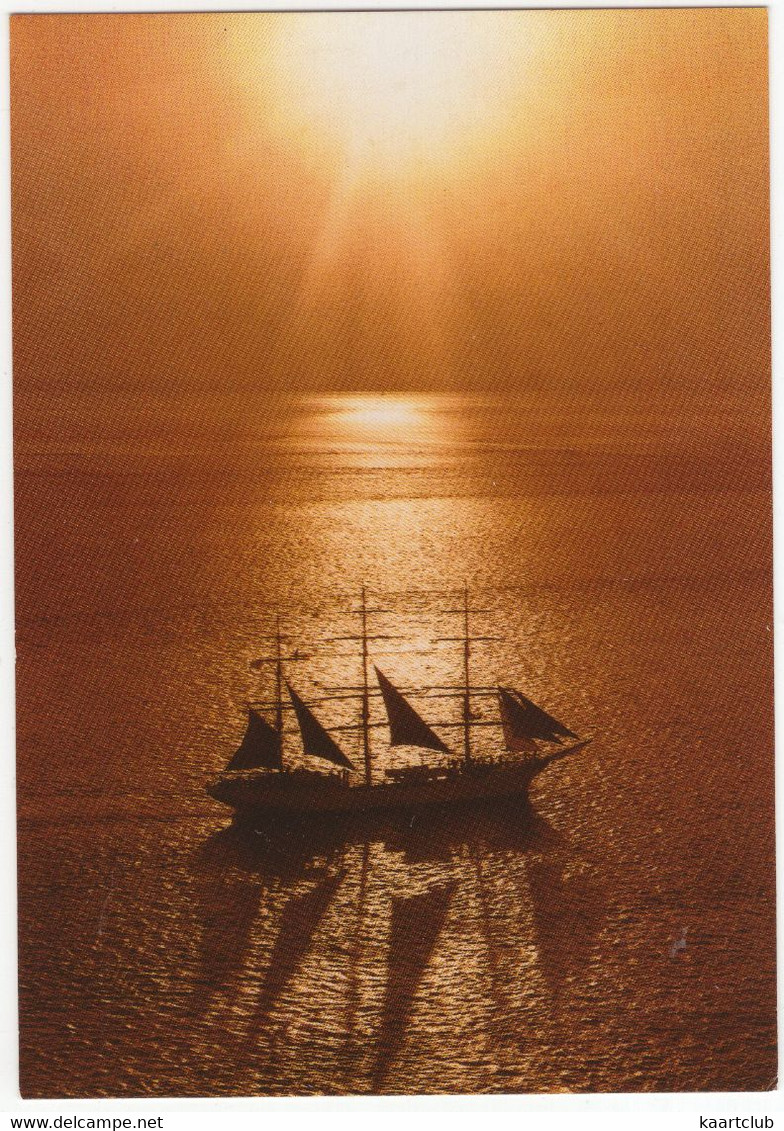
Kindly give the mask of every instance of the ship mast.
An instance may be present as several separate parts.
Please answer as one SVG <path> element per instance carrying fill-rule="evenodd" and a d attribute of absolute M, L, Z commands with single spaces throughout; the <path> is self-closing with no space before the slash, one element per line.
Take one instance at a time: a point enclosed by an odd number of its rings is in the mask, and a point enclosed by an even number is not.
<path fill-rule="evenodd" d="M 372 785 L 371 757 L 369 725 L 370 715 L 369 692 L 368 658 L 367 617 L 366 589 L 363 584 L 361 594 L 361 636 L 362 658 L 362 689 L 361 712 L 362 739 L 365 779 L 365 785 Z"/>
<path fill-rule="evenodd" d="M 368 633 L 367 619 L 369 614 L 388 613 L 389 609 L 372 607 L 368 609 L 366 586 L 361 587 L 361 602 L 359 608 L 351 611 L 360 617 L 360 632 L 346 635 L 331 637 L 331 641 L 346 641 L 359 642 L 361 646 L 362 680 L 360 684 L 338 688 L 327 687 L 328 691 L 334 690 L 340 693 L 326 698 L 360 698 L 361 703 L 359 724 L 343 725 L 329 728 L 334 731 L 361 731 L 364 766 L 364 779 L 366 785 L 372 785 L 372 764 L 370 732 L 373 727 L 379 727 L 384 724 L 371 722 L 370 701 L 372 695 L 380 693 L 370 691 L 369 660 L 369 646 L 371 642 L 395 640 L 401 637 L 384 634 Z"/>
<path fill-rule="evenodd" d="M 284 698 L 284 662 L 293 663 L 308 659 L 309 657 L 287 647 L 287 654 L 283 652 L 284 645 L 290 645 L 290 638 L 282 634 L 280 616 L 278 612 L 275 619 L 275 633 L 262 634 L 261 639 L 274 642 L 274 650 L 272 655 L 264 656 L 250 663 L 252 670 L 259 671 L 270 666 L 274 666 L 274 697 L 253 704 L 253 708 L 273 712 L 274 727 L 280 736 L 280 748 L 282 756 L 284 741 L 284 726 L 285 712 L 292 709 Z"/>
<path fill-rule="evenodd" d="M 462 622 L 462 635 L 435 637 L 436 641 L 460 643 L 462 647 L 463 668 L 462 681 L 443 689 L 450 697 L 459 698 L 462 702 L 462 719 L 458 722 L 448 722 L 434 725 L 457 727 L 463 729 L 463 743 L 464 765 L 470 765 L 473 761 L 471 730 L 475 727 L 493 726 L 498 725 L 475 717 L 472 708 L 472 696 L 496 695 L 495 687 L 471 685 L 471 668 L 472 645 L 483 642 L 497 641 L 499 637 L 487 635 L 471 635 L 470 626 L 470 614 L 489 614 L 491 610 L 470 608 L 468 586 L 466 581 L 463 587 L 463 601 L 454 608 L 443 610 L 445 614 L 460 615 Z"/>
<path fill-rule="evenodd" d="M 276 614 L 276 619 L 275 650 L 275 727 L 280 735 L 281 760 L 283 753 L 284 730 L 283 725 L 283 701 L 282 686 L 283 680 L 282 657 L 282 641 L 280 625 L 280 615 Z"/>
<path fill-rule="evenodd" d="M 463 638 L 463 662 L 464 674 L 463 709 L 464 760 L 467 765 L 472 761 L 471 743 L 471 722 L 470 679 L 470 650 L 468 582 L 464 583 L 463 620 L 464 633 Z"/>

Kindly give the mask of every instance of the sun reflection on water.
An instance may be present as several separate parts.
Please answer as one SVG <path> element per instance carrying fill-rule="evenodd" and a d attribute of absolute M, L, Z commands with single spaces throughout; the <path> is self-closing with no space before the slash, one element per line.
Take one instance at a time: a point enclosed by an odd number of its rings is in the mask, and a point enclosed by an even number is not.
<path fill-rule="evenodd" d="M 407 394 L 337 394 L 311 399 L 305 403 L 299 430 L 310 439 L 338 445 L 345 450 L 379 451 L 392 446 L 415 446 L 441 445 L 455 441 L 459 433 L 455 402 L 462 399 L 446 396 Z"/>
<path fill-rule="evenodd" d="M 420 406 L 415 403 L 411 397 L 385 396 L 361 396 L 344 398 L 342 407 L 333 412 L 333 418 L 345 427 L 352 428 L 371 428 L 383 432 L 406 428 L 416 428 L 422 421 L 423 414 Z"/>

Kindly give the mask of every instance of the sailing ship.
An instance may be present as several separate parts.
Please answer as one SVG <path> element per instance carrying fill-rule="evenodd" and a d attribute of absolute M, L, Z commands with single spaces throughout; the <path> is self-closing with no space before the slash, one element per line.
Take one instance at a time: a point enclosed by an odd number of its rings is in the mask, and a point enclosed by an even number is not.
<path fill-rule="evenodd" d="M 417 690 L 460 700 L 461 721 L 428 723 L 386 674 L 372 663 L 378 690 L 371 690 L 371 643 L 389 638 L 368 633 L 368 615 L 388 611 L 368 608 L 364 586 L 359 607 L 360 633 L 337 639 L 357 641 L 361 648 L 361 683 L 355 687 L 335 688 L 331 699 L 359 699 L 359 723 L 326 727 L 285 676 L 284 663 L 302 658 L 299 652 L 285 657 L 278 618 L 273 657 L 253 664 L 256 671 L 265 661 L 275 665 L 275 700 L 248 706 L 247 730 L 224 772 L 206 788 L 212 797 L 233 809 L 237 818 L 263 822 L 271 817 L 380 812 L 482 802 L 497 798 L 524 797 L 532 780 L 548 765 L 590 744 L 591 738 L 581 738 L 515 688 L 471 684 L 471 653 L 475 643 L 497 639 L 470 633 L 471 606 L 466 586 L 461 607 L 447 612 L 461 615 L 462 631 L 458 636 L 437 638 L 462 645 L 462 683 Z M 401 768 L 380 767 L 374 758 L 370 731 L 388 726 L 390 747 L 412 747 L 439 755 L 438 761 Z M 293 712 L 304 756 L 317 762 L 320 769 L 309 769 L 291 761 L 284 752 L 284 714 Z M 482 726 L 500 730 L 502 739 L 491 757 L 474 752 L 473 731 Z M 360 732 L 362 764 L 357 766 L 340 744 L 341 732 Z M 486 719 L 474 710 L 474 700 L 481 695 L 497 701 L 498 719 Z M 371 722 L 371 698 L 381 696 L 387 723 Z M 455 750 L 436 730 L 459 729 L 460 750 Z"/>

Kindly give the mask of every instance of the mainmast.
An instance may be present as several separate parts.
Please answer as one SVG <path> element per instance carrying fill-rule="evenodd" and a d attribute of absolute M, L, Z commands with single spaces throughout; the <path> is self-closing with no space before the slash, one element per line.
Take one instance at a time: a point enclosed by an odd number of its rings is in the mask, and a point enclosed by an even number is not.
<path fill-rule="evenodd" d="M 466 581 L 463 588 L 463 599 L 461 605 L 444 611 L 445 613 L 462 616 L 462 635 L 437 637 L 436 641 L 454 642 L 462 645 L 463 668 L 462 684 L 449 685 L 454 687 L 453 697 L 462 699 L 462 718 L 460 722 L 436 724 L 446 726 L 460 727 L 463 731 L 464 764 L 469 765 L 473 760 L 471 733 L 472 728 L 478 726 L 483 727 L 497 724 L 476 718 L 472 710 L 472 695 L 485 695 L 495 690 L 487 686 L 471 686 L 471 668 L 472 645 L 481 642 L 497 641 L 498 637 L 486 635 L 470 635 L 470 613 L 489 614 L 490 609 L 470 609 L 468 586 Z"/>
<path fill-rule="evenodd" d="M 362 658 L 362 689 L 361 712 L 362 739 L 365 779 L 365 785 L 372 785 L 372 779 L 369 723 L 370 719 L 368 657 L 367 618 L 366 589 L 363 584 L 361 594 L 361 636 Z"/>
<path fill-rule="evenodd" d="M 472 761 L 471 743 L 471 725 L 470 676 L 470 653 L 469 616 L 469 607 L 468 588 L 467 581 L 464 585 L 463 620 L 464 631 L 463 638 L 463 662 L 464 674 L 463 707 L 464 758 L 467 765 Z"/>
<path fill-rule="evenodd" d="M 280 615 L 276 614 L 275 655 L 275 727 L 280 734 L 281 756 L 283 751 L 284 732 L 283 723 L 283 697 L 282 641 L 280 625 Z"/>
<path fill-rule="evenodd" d="M 362 679 L 360 684 L 338 690 L 351 693 L 346 697 L 356 698 L 358 692 L 361 701 L 359 725 L 354 724 L 330 728 L 334 730 L 348 731 L 360 729 L 362 738 L 362 751 L 364 762 L 364 780 L 367 785 L 372 785 L 372 764 L 370 734 L 371 728 L 384 724 L 371 722 L 370 701 L 371 697 L 369 667 L 369 644 L 373 642 L 400 639 L 386 634 L 368 634 L 367 618 L 369 614 L 387 613 L 391 610 L 372 607 L 368 609 L 366 588 L 363 584 L 361 591 L 361 602 L 359 608 L 351 611 L 360 617 L 360 633 L 331 637 L 332 640 L 359 642 L 361 647 Z M 339 695 L 332 698 L 345 697 Z"/>

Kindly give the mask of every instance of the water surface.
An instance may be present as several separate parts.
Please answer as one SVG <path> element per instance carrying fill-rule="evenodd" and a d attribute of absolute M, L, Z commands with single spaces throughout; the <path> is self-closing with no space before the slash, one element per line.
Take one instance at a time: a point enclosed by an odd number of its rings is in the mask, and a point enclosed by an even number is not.
<path fill-rule="evenodd" d="M 653 413 L 619 424 L 459 398 L 331 397 L 259 412 L 213 431 L 169 429 L 164 415 L 134 433 L 60 437 L 30 427 L 35 408 L 26 412 L 17 453 L 18 755 L 22 1090 L 28 1096 L 769 1089 L 775 1076 L 774 882 L 768 457 L 719 416 L 676 426 Z M 475 648 L 475 679 L 517 686 L 595 744 L 537 779 L 530 811 L 516 804 L 355 828 L 242 838 L 203 789 L 242 737 L 244 704 L 270 695 L 270 669 L 249 666 L 267 652 L 276 613 L 303 659 L 289 665 L 288 677 L 310 703 L 329 685 L 357 683 L 360 657 L 353 642 L 359 586 L 366 583 L 376 613 L 374 658 L 397 683 L 413 687 L 457 680 L 461 664 L 452 609 L 465 580 L 477 608 L 476 631 L 500 639 Z M 327 723 L 354 722 L 356 707 L 348 701 L 320 708 Z M 417 699 L 428 719 L 458 718 L 455 703 Z M 377 741 L 377 765 L 400 764 L 412 753 L 390 753 Z M 493 752 L 489 729 L 479 751 Z"/>

